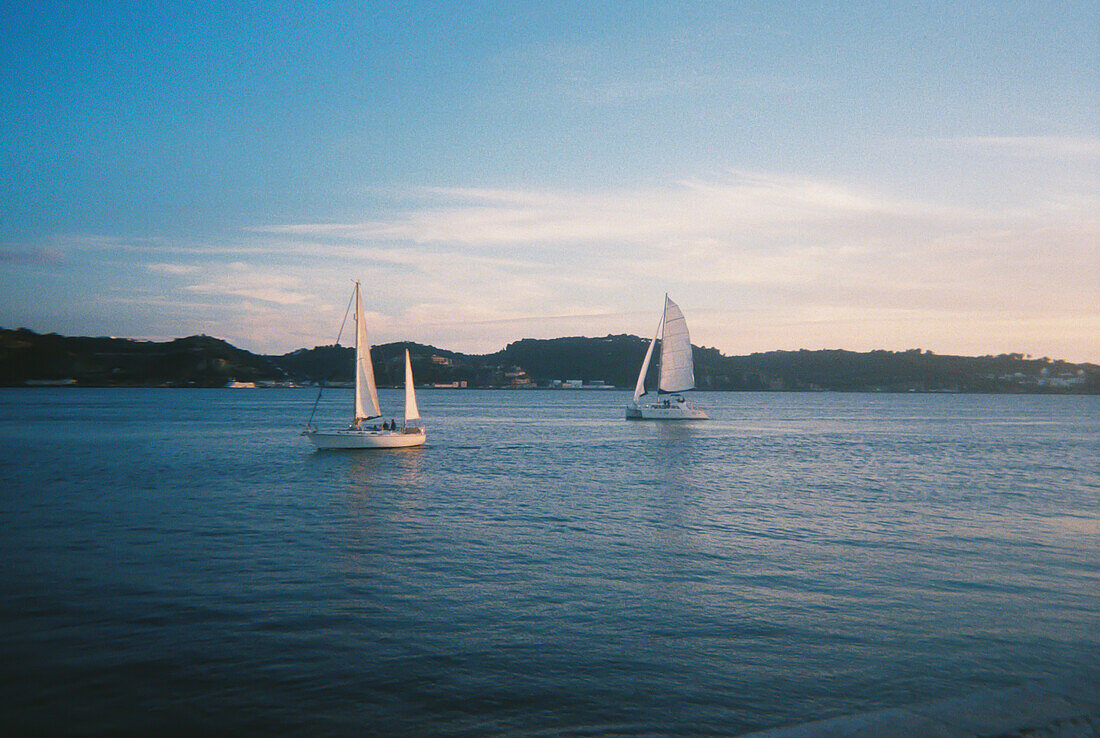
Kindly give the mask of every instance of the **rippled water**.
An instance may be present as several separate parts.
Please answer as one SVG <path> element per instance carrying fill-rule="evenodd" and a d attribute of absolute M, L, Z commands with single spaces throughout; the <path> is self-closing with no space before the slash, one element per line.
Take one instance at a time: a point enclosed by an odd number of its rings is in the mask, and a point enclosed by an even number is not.
<path fill-rule="evenodd" d="M 967 692 L 1095 666 L 1100 652 L 1100 397 L 701 393 L 714 419 L 707 423 L 624 422 L 625 392 L 425 391 L 419 396 L 430 445 L 406 451 L 316 453 L 297 434 L 314 399 L 306 390 L 65 390 L 0 390 L 0 627 L 0 703 L 7 733 L 541 734 L 728 734 Z M 351 392 L 329 391 L 321 408 L 329 421 L 343 420 Z M 383 405 L 399 413 L 399 392 L 382 391 Z"/>

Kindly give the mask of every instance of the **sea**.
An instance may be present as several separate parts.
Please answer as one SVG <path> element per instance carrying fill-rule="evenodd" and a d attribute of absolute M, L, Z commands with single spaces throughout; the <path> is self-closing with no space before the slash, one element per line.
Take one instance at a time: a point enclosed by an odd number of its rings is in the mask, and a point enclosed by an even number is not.
<path fill-rule="evenodd" d="M 1100 652 L 1100 396 L 788 393 L 694 393 L 713 418 L 709 422 L 625 422 L 626 391 L 419 391 L 428 443 L 417 450 L 316 452 L 300 434 L 317 396 L 309 389 L 99 389 L 69 388 L 0 389 L 0 731 L 5 735 L 579 736 L 730 735 L 1078 673 L 1096 673 Z M 352 407 L 351 390 L 329 389 L 321 399 L 314 425 L 345 426 Z M 381 390 L 382 407 L 400 422 L 402 392 Z"/>

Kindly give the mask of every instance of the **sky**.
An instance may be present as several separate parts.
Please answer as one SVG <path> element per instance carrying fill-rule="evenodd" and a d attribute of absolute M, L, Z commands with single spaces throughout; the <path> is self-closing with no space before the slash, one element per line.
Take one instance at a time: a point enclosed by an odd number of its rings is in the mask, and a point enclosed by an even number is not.
<path fill-rule="evenodd" d="M 262 354 L 333 343 L 355 280 L 361 280 L 372 341 L 411 340 L 461 352 L 492 352 L 517 339 L 655 332 L 665 292 L 683 308 L 694 342 L 732 355 L 791 349 L 924 350 L 969 356 L 1012 352 L 1100 363 L 1100 2 L 787 3 L 783 2 L 461 2 L 416 3 L 4 3 L 0 20 L 0 326 L 66 334 L 166 339 L 205 332 Z"/>

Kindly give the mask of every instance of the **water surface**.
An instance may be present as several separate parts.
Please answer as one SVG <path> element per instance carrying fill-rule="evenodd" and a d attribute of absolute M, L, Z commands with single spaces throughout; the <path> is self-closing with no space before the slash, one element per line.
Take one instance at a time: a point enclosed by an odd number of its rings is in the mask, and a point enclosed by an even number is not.
<path fill-rule="evenodd" d="M 1100 634 L 1095 594 L 1100 590 L 1100 397 L 699 393 L 715 420 L 705 423 L 625 422 L 621 415 L 628 393 L 600 391 L 424 391 L 418 396 L 430 439 L 422 449 L 380 452 L 316 452 L 298 435 L 314 399 L 307 390 L 42 389 L 0 391 L 0 555 L 0 702 L 9 732 L 54 734 L 197 733 L 526 735 L 623 734 L 728 734 L 958 694 L 1096 666 Z M 344 423 L 351 391 L 329 390 L 319 423 Z M 401 392 L 382 390 L 383 407 L 399 417 Z"/>

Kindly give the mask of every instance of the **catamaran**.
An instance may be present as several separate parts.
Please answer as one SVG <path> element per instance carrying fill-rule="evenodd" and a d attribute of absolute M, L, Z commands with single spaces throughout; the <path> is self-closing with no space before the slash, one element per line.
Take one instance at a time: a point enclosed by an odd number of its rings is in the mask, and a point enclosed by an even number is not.
<path fill-rule="evenodd" d="M 663 313 L 656 332 L 649 346 L 638 377 L 632 402 L 626 408 L 626 420 L 655 419 L 680 420 L 699 420 L 708 419 L 708 415 L 693 403 L 685 399 L 681 393 L 695 388 L 692 350 L 686 321 L 681 310 L 666 294 Z M 661 340 L 660 367 L 658 387 L 658 400 L 644 403 L 641 399 L 646 395 L 645 380 L 659 335 Z"/>
<path fill-rule="evenodd" d="M 356 281 L 354 295 L 356 328 L 354 417 L 352 423 L 344 429 L 319 430 L 312 427 L 312 420 L 321 396 L 320 389 L 304 433 L 318 449 L 372 449 L 409 447 L 423 445 L 426 440 L 425 430 L 419 425 L 420 417 L 416 399 L 409 350 L 405 350 L 405 402 L 403 427 L 396 429 L 396 423 L 378 422 L 381 416 L 362 304 L 360 283 Z"/>

